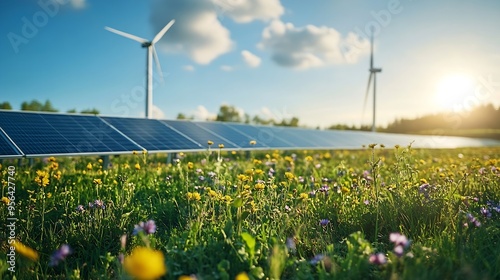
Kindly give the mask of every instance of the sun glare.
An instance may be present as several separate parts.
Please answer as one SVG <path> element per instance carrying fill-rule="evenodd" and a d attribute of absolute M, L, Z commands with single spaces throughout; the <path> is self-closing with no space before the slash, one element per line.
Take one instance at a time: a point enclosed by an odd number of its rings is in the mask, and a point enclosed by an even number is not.
<path fill-rule="evenodd" d="M 443 109 L 450 110 L 463 110 L 466 108 L 467 102 L 468 97 L 473 96 L 475 87 L 475 79 L 469 75 L 465 74 L 453 74 L 444 77 L 437 85 L 436 92 L 436 101 L 439 106 Z"/>

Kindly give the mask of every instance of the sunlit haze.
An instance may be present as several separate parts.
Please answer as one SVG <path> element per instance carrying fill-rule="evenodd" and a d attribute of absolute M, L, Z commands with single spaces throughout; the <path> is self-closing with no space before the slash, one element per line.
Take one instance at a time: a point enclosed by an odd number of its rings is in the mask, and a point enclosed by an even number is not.
<path fill-rule="evenodd" d="M 64 0 L 14 1 L 0 1 L 0 62 L 0 102 L 8 101 L 17 110 L 23 101 L 50 100 L 55 108 L 62 112 L 95 108 L 103 115 L 141 117 L 145 115 L 146 50 L 137 42 L 105 30 L 106 26 L 150 40 L 173 18 L 176 22 L 156 45 L 163 72 L 164 83 L 157 79 L 159 75 L 155 72 L 153 110 L 155 117 L 173 119 L 180 113 L 200 119 L 212 118 L 222 104 L 234 105 L 243 114 L 278 119 L 298 117 L 301 125 L 327 127 L 334 124 L 361 125 L 363 102 L 369 75 L 370 45 L 370 30 L 374 30 L 374 67 L 383 69 L 377 76 L 377 125 L 384 126 L 398 118 L 412 118 L 446 110 L 463 110 L 479 104 L 500 105 L 500 37 L 496 36 L 500 22 L 500 1 L 492 0 L 471 1 L 463 0 L 426 1 L 396 0 L 328 0 L 308 1 L 254 0 L 170 0 L 132 1 Z M 372 97 L 370 93 L 363 124 L 371 124 Z"/>

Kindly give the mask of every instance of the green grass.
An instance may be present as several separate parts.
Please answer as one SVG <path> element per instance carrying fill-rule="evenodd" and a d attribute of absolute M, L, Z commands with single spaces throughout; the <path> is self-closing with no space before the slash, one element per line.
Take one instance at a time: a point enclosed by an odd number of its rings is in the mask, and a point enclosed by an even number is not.
<path fill-rule="evenodd" d="M 3 178 L 2 197 L 8 197 L 9 166 L 15 166 L 15 194 L 16 238 L 39 253 L 39 259 L 34 262 L 18 253 L 15 273 L 8 271 L 7 257 L 8 245 L 2 241 L 0 260 L 0 279 L 130 279 L 120 261 L 120 254 L 127 256 L 137 246 L 148 246 L 163 253 L 167 270 L 162 279 L 177 279 L 183 275 L 193 275 L 199 279 L 233 279 L 242 271 L 253 279 L 500 279 L 500 148 L 485 148 L 450 150 L 415 150 L 410 147 L 392 148 L 376 148 L 357 151 L 339 151 L 253 152 L 248 159 L 244 153 L 232 153 L 223 149 L 219 159 L 218 151 L 181 155 L 178 162 L 165 164 L 166 158 L 159 155 L 139 154 L 112 158 L 112 166 L 104 169 L 97 158 L 57 158 L 56 162 L 37 160 L 33 166 L 19 167 L 5 160 L 0 169 Z M 397 255 L 388 236 L 397 231 L 412 241 L 401 256 Z M 49 266 L 50 256 L 63 244 L 69 244 L 73 253 L 56 266 Z M 156 233 L 133 235 L 134 225 L 153 219 L 157 227 Z M 388 262 L 381 265 L 369 263 L 369 256 L 381 252 Z M 35 179 L 39 170 L 47 172 L 48 184 L 43 188 Z M 8 207 L 3 202 L 0 206 L 0 220 L 5 221 L 9 216 Z M 104 201 L 105 209 L 88 207 L 98 199 Z M 466 215 L 471 214 L 482 224 L 477 228 Z M 121 235 L 127 235 L 127 245 L 122 249 L 120 242 Z M 8 230 L 1 230 L 1 240 L 8 240 Z M 85 212 L 76 211 L 78 204 L 84 206 Z M 481 214 L 481 208 L 487 209 L 491 216 Z"/>

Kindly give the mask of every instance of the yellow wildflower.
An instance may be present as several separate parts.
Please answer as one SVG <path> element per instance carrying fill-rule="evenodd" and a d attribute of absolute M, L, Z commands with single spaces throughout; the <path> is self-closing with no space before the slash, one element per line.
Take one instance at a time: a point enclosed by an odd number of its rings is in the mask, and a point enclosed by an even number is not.
<path fill-rule="evenodd" d="M 189 162 L 188 161 L 187 166 L 189 169 L 193 169 L 194 167 L 194 166 L 193 162 Z"/>
<path fill-rule="evenodd" d="M 254 140 L 252 140 L 248 143 L 251 145 L 256 145 L 257 142 Z"/>
<path fill-rule="evenodd" d="M 1 201 L 5 204 L 7 205 L 10 204 L 10 199 L 6 197 L 2 197 Z"/>
<path fill-rule="evenodd" d="M 13 245 L 13 248 L 14 246 L 16 252 L 25 257 L 33 261 L 37 261 L 39 258 L 38 252 L 27 246 L 16 240 Z"/>
<path fill-rule="evenodd" d="M 293 173 L 289 172 L 285 172 L 285 177 L 289 180 L 293 180 L 295 177 Z"/>
<path fill-rule="evenodd" d="M 253 162 L 254 165 L 258 165 L 262 164 L 262 161 L 257 159 L 254 159 Z"/>
<path fill-rule="evenodd" d="M 313 161 L 313 157 L 311 156 L 306 156 L 305 159 L 306 162 L 312 162 Z"/>
<path fill-rule="evenodd" d="M 258 183 L 255 185 L 255 189 L 259 191 L 264 189 L 265 187 L 266 186 L 262 183 Z"/>
<path fill-rule="evenodd" d="M 137 155 L 137 151 L 133 150 L 132 153 L 133 155 Z"/>
<path fill-rule="evenodd" d="M 240 181 L 245 182 L 249 180 L 250 179 L 249 176 L 243 174 L 239 174 L 238 176 L 237 174 L 237 179 Z"/>
<path fill-rule="evenodd" d="M 207 142 L 208 146 L 211 146 L 215 143 L 213 141 L 209 140 Z"/>
<path fill-rule="evenodd" d="M 102 181 L 99 177 L 98 179 L 94 179 L 93 182 L 93 183 L 97 185 L 101 185 L 102 183 Z"/>
<path fill-rule="evenodd" d="M 45 171 L 37 170 L 39 171 L 36 171 L 37 176 L 35 177 L 35 181 L 39 186 L 46 187 L 49 183 L 49 176 L 47 172 Z"/>
<path fill-rule="evenodd" d="M 213 190 L 209 190 L 208 193 L 209 196 L 212 197 L 212 198 L 217 197 L 217 192 Z"/>
<path fill-rule="evenodd" d="M 143 149 L 142 152 L 143 155 L 146 155 L 147 154 L 147 150 Z"/>
<path fill-rule="evenodd" d="M 258 169 L 254 170 L 255 175 L 261 175 L 265 172 L 261 169 Z"/>
<path fill-rule="evenodd" d="M 136 163 L 134 167 L 135 167 L 136 170 L 140 170 L 141 168 L 140 164 L 138 163 Z"/>
<path fill-rule="evenodd" d="M 250 280 L 250 279 L 246 272 L 243 272 L 239 273 L 237 276 L 236 274 L 235 280 Z"/>
<path fill-rule="evenodd" d="M 55 162 L 56 160 L 56 158 L 54 157 L 49 157 L 48 160 L 50 162 Z"/>
<path fill-rule="evenodd" d="M 89 162 L 87 165 L 87 169 L 89 170 L 93 170 L 91 169 L 93 168 L 92 163 Z"/>
<path fill-rule="evenodd" d="M 62 174 L 61 171 L 58 170 L 53 176 L 55 179 L 60 180 Z"/>
<path fill-rule="evenodd" d="M 196 276 L 192 275 L 182 275 L 177 279 L 180 280 L 197 280 Z"/>
<path fill-rule="evenodd" d="M 217 146 L 221 149 L 224 148 L 224 144 L 220 144 Z"/>
<path fill-rule="evenodd" d="M 59 166 L 60 165 L 56 162 L 52 162 L 49 168 L 53 170 L 57 170 Z"/>
<path fill-rule="evenodd" d="M 299 197 L 299 199 L 304 201 L 308 199 L 309 198 L 309 194 L 307 193 L 301 193 Z"/>
<path fill-rule="evenodd" d="M 341 188 L 342 193 L 350 193 L 350 189 L 344 186 Z"/>
<path fill-rule="evenodd" d="M 158 251 L 145 247 L 137 247 L 124 259 L 123 266 L 125 270 L 129 275 L 138 279 L 156 279 L 166 274 L 167 270 L 165 265 L 164 256 L 162 252 Z"/>
<path fill-rule="evenodd" d="M 50 192 L 49 192 L 46 194 L 46 198 L 50 199 L 52 197 L 52 193 Z"/>
<path fill-rule="evenodd" d="M 378 145 L 376 144 L 369 144 L 368 147 L 372 149 L 373 149 Z"/>

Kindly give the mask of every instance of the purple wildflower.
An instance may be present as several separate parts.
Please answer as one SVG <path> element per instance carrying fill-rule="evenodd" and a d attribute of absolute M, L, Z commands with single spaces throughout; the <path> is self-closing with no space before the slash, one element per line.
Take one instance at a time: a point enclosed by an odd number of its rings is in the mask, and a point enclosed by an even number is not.
<path fill-rule="evenodd" d="M 382 265 L 386 263 L 387 263 L 387 261 L 386 256 L 382 253 L 379 253 L 375 254 L 371 254 L 369 257 L 369 262 L 372 264 L 378 265 Z"/>
<path fill-rule="evenodd" d="M 137 235 L 140 232 L 144 232 L 147 234 L 152 234 L 156 232 L 156 225 L 154 221 L 155 220 L 149 220 L 146 222 L 140 222 L 139 224 L 134 226 L 134 228 L 133 235 Z"/>
<path fill-rule="evenodd" d="M 310 191 L 309 194 L 309 196 L 312 198 L 316 196 L 316 191 L 312 190 L 314 191 Z"/>
<path fill-rule="evenodd" d="M 475 218 L 472 214 L 468 213 L 467 212 L 466 216 L 469 222 L 470 223 L 474 224 L 476 227 L 480 227 L 481 225 L 480 221 Z"/>
<path fill-rule="evenodd" d="M 208 172 L 207 175 L 211 178 L 215 177 L 216 175 L 216 173 L 212 171 Z"/>
<path fill-rule="evenodd" d="M 406 236 L 399 233 L 391 233 L 389 237 L 390 240 L 393 244 L 394 242 L 394 253 L 399 257 L 401 257 L 403 255 L 404 251 L 405 248 L 409 247 L 410 243 L 411 243 L 407 238 Z"/>
<path fill-rule="evenodd" d="M 301 176 L 298 177 L 298 182 L 300 183 L 304 183 L 305 179 L 304 181 L 304 178 Z"/>
<path fill-rule="evenodd" d="M 270 168 L 269 172 L 268 170 L 268 176 L 272 178 L 273 176 L 274 178 L 275 170 L 273 168 Z"/>
<path fill-rule="evenodd" d="M 291 252 L 295 252 L 296 248 L 296 244 L 294 238 L 290 237 L 288 238 L 287 238 L 286 242 L 286 246 Z"/>
<path fill-rule="evenodd" d="M 320 221 L 320 225 L 324 227 L 328 225 L 330 222 L 328 219 L 321 219 Z"/>
<path fill-rule="evenodd" d="M 370 203 L 370 202 L 367 198 L 365 201 L 364 199 L 364 203 L 365 205 L 369 205 Z"/>
<path fill-rule="evenodd" d="M 60 262 L 65 260 L 67 256 L 71 254 L 73 252 L 72 251 L 68 244 L 64 244 L 50 256 L 50 261 L 49 266 L 57 266 Z"/>
<path fill-rule="evenodd" d="M 322 254 L 319 254 L 315 255 L 313 259 L 310 262 L 310 264 L 315 265 L 319 263 L 323 260 L 325 256 Z"/>
<path fill-rule="evenodd" d="M 488 209 L 483 207 L 480 209 L 480 213 L 486 218 L 490 218 L 492 215 L 491 211 Z"/>
<path fill-rule="evenodd" d="M 198 177 L 199 181 L 204 181 L 205 179 L 205 177 L 201 175 Z"/>
<path fill-rule="evenodd" d="M 106 208 L 103 201 L 101 200 L 96 200 L 92 203 L 93 202 L 89 202 L 89 208 L 101 209 L 105 209 Z"/>
<path fill-rule="evenodd" d="M 199 168 L 198 168 L 194 171 L 198 174 L 202 174 L 203 172 L 203 170 Z"/>
<path fill-rule="evenodd" d="M 83 205 L 79 205 L 76 207 L 76 211 L 81 213 L 85 211 L 85 209 Z"/>

